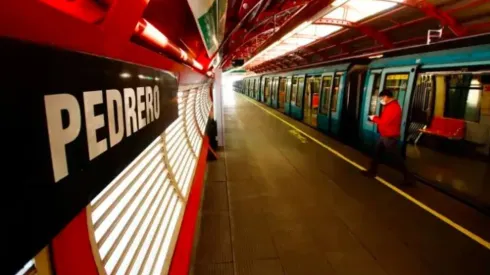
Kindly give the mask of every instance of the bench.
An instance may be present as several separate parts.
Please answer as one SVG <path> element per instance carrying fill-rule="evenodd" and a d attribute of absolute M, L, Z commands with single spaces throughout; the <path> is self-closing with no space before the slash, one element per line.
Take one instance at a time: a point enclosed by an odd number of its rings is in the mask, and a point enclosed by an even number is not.
<path fill-rule="evenodd" d="M 432 120 L 429 126 L 419 129 L 420 134 L 426 134 L 434 135 L 446 138 L 452 140 L 463 140 L 465 133 L 465 120 L 451 118 L 439 117 L 435 116 Z M 421 137 L 419 136 L 417 140 Z"/>

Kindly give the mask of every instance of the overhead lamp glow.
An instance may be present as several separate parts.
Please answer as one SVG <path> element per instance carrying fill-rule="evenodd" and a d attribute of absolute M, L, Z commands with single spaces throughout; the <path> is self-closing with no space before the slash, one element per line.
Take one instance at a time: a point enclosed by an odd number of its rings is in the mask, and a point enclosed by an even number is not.
<path fill-rule="evenodd" d="M 146 25 L 145 26 L 142 33 L 141 34 L 153 43 L 164 48 L 169 44 L 169 42 L 168 38 L 150 23 L 147 21 L 143 19 Z"/>
<path fill-rule="evenodd" d="M 304 22 L 279 40 L 247 61 L 243 66 L 250 67 L 254 67 L 264 62 L 278 57 L 294 51 L 301 47 L 307 45 L 341 30 L 343 27 L 335 25 L 335 20 L 342 20 L 355 23 L 391 8 L 406 1 L 404 0 L 335 0 L 329 7 L 321 11 L 309 21 Z M 318 19 L 323 18 L 332 20 L 332 25 L 320 24 L 314 24 Z"/>
<path fill-rule="evenodd" d="M 121 72 L 120 77 L 125 79 L 127 78 L 130 78 L 131 76 L 131 74 L 124 72 L 126 73 L 122 73 Z"/>
<path fill-rule="evenodd" d="M 381 54 L 377 55 L 369 56 L 369 59 L 378 59 L 383 57 L 383 54 Z"/>
<path fill-rule="evenodd" d="M 194 60 L 193 59 L 193 63 L 192 63 L 194 67 L 200 70 L 204 69 L 203 68 L 203 66 L 198 62 Z"/>
<path fill-rule="evenodd" d="M 184 50 L 180 49 L 180 56 L 182 60 L 187 61 L 188 59 L 188 55 Z"/>

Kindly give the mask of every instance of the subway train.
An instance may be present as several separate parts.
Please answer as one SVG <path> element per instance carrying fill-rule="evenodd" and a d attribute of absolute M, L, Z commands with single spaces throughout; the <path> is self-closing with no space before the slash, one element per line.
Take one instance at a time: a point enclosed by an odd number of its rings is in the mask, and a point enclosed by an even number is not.
<path fill-rule="evenodd" d="M 318 130 L 336 138 L 366 153 L 371 153 L 379 135 L 376 125 L 369 121 L 368 115 L 379 115 L 382 111 L 377 95 L 383 89 L 390 89 L 402 107 L 403 113 L 399 146 L 405 157 L 410 170 L 423 181 L 485 212 L 490 213 L 490 121 L 490 44 L 478 44 L 487 40 L 479 38 L 474 40 L 452 41 L 392 51 L 370 56 L 348 58 L 325 65 L 275 73 L 267 73 L 246 77 L 234 89 Z"/>

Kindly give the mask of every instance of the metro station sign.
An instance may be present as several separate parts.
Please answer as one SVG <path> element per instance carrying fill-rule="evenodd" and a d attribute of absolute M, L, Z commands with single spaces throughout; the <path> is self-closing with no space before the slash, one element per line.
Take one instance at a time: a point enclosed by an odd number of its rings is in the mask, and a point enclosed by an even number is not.
<path fill-rule="evenodd" d="M 209 57 L 211 57 L 218 49 L 224 38 L 226 20 L 227 0 L 187 0 L 195 19 Z"/>
<path fill-rule="evenodd" d="M 101 57 L 22 42 L 1 37 L 0 42 L 2 66 L 1 80 L 2 142 L 2 202 L 3 224 L 6 228 L 7 256 L 4 262 L 3 274 L 15 273 L 44 247 L 157 137 L 177 118 L 177 80 L 172 73 Z"/>

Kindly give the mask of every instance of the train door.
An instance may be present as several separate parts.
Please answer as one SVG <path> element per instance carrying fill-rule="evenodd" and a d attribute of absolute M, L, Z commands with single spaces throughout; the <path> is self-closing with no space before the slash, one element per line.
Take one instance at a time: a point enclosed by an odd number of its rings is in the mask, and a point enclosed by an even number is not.
<path fill-rule="evenodd" d="M 278 109 L 282 112 L 284 113 L 285 112 L 286 94 L 286 87 L 287 79 L 283 77 L 281 77 L 279 78 L 278 91 Z"/>
<path fill-rule="evenodd" d="M 271 94 L 270 96 L 271 90 L 271 80 L 268 76 L 268 78 L 265 78 L 264 91 L 264 100 L 263 102 L 268 105 L 269 105 Z"/>
<path fill-rule="evenodd" d="M 275 77 L 271 78 L 271 80 L 270 101 L 268 103 L 269 106 L 274 107 L 275 95 L 275 78 L 273 78 Z"/>
<path fill-rule="evenodd" d="M 379 137 L 379 133 L 376 125 L 368 120 L 368 115 L 380 115 L 382 111 L 382 107 L 379 103 L 378 96 L 379 92 L 383 89 L 390 89 L 402 108 L 402 119 L 400 145 L 404 142 L 405 138 L 406 120 L 408 115 L 409 107 L 408 107 L 415 77 L 415 66 L 408 67 L 392 68 L 381 70 L 371 71 L 368 86 L 368 90 L 364 107 L 364 113 L 362 117 L 362 129 L 363 143 L 371 148 Z"/>
<path fill-rule="evenodd" d="M 254 81 L 255 81 L 254 79 L 250 79 L 249 81 L 249 85 L 248 94 L 246 94 L 250 97 L 252 97 L 253 93 L 254 85 Z"/>
<path fill-rule="evenodd" d="M 320 97 L 319 112 L 317 118 L 317 123 L 319 129 L 325 132 L 329 132 L 330 128 L 330 106 L 331 92 L 333 84 L 333 80 L 334 72 L 326 73 L 321 75 L 321 82 Z"/>
<path fill-rule="evenodd" d="M 272 99 L 272 107 L 277 109 L 279 104 L 278 101 L 279 101 L 278 96 L 279 81 L 279 77 L 276 77 L 274 78 L 273 79 Z"/>
<path fill-rule="evenodd" d="M 253 98 L 257 100 L 259 99 L 260 93 L 260 78 L 257 78 L 255 81 L 254 96 Z"/>
<path fill-rule="evenodd" d="M 329 104 L 330 118 L 330 127 L 329 131 L 335 135 L 340 135 L 341 119 L 341 112 L 344 93 L 344 86 L 346 74 L 343 72 L 336 72 L 334 75 L 332 88 L 331 91 L 331 95 Z"/>
<path fill-rule="evenodd" d="M 291 100 L 291 116 L 296 119 L 298 120 L 302 120 L 303 118 L 303 103 L 304 97 L 305 79 L 305 75 L 298 75 L 293 77 L 292 89 Z"/>
<path fill-rule="evenodd" d="M 383 89 L 389 89 L 393 92 L 395 99 L 397 99 L 399 103 L 402 108 L 402 121 L 401 130 L 400 145 L 404 144 L 405 138 L 406 138 L 404 134 L 406 130 L 407 125 L 406 124 L 409 110 L 410 100 L 413 89 L 413 85 L 415 82 L 415 76 L 416 66 L 410 66 L 412 67 L 392 68 L 383 70 L 381 86 L 382 85 Z M 377 113 L 381 114 L 382 109 Z"/>
<path fill-rule="evenodd" d="M 317 125 L 317 120 L 319 100 L 319 95 L 321 76 L 312 76 L 306 78 L 306 86 L 304 90 L 303 117 L 303 122 L 309 125 L 316 127 Z"/>
<path fill-rule="evenodd" d="M 354 145 L 357 141 L 358 137 L 357 133 L 359 125 L 360 104 L 365 81 L 366 76 L 367 66 L 363 65 L 355 65 L 349 72 L 347 76 L 347 84 L 345 90 L 346 91 L 342 101 L 341 129 L 341 133 L 343 140 Z"/>
<path fill-rule="evenodd" d="M 432 119 L 435 105 L 435 94 L 434 87 L 436 82 L 435 77 L 432 73 L 422 73 L 418 75 L 416 85 L 412 97 L 411 107 L 408 120 L 408 128 L 406 132 L 406 142 L 410 142 L 415 143 L 420 135 L 419 129 L 422 129 L 424 126 L 429 125 Z"/>
<path fill-rule="evenodd" d="M 292 86 L 293 80 L 292 76 L 288 76 L 286 79 L 286 94 L 285 98 L 284 111 L 287 115 L 291 116 L 291 102 Z"/>
<path fill-rule="evenodd" d="M 260 102 L 264 102 L 265 100 L 265 95 L 264 97 L 265 89 L 265 79 L 267 78 L 263 77 L 262 76 L 262 80 L 260 82 L 260 87 L 261 87 L 259 91 L 258 101 Z"/>

